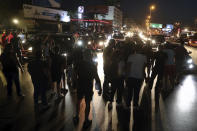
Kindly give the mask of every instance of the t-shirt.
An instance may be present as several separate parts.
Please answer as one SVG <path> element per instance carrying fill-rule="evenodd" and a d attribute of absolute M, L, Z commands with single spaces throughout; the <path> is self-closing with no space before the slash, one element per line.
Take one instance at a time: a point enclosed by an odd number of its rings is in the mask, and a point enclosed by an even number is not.
<path fill-rule="evenodd" d="M 129 56 L 127 62 L 130 63 L 131 63 L 131 65 L 129 74 L 128 78 L 129 77 L 140 79 L 143 79 L 144 77 L 144 67 L 147 62 L 147 57 L 145 55 L 141 54 L 133 54 Z"/>
<path fill-rule="evenodd" d="M 91 62 L 86 61 L 82 60 L 77 67 L 77 72 L 78 76 L 79 84 L 88 85 L 91 89 L 93 86 L 93 80 L 98 76 L 97 71 L 97 67 Z"/>
<path fill-rule="evenodd" d="M 175 63 L 175 59 L 174 61 L 175 55 L 175 54 L 173 50 L 171 49 L 164 49 L 163 52 L 166 53 L 167 57 L 166 62 L 165 60 L 165 65 L 174 65 Z"/>
<path fill-rule="evenodd" d="M 30 61 L 28 65 L 28 70 L 30 74 L 33 81 L 45 81 L 47 80 L 47 76 L 45 75 L 44 71 L 47 67 L 47 66 L 46 62 L 39 59 L 35 59 L 31 61 Z"/>
<path fill-rule="evenodd" d="M 3 72 L 6 73 L 10 72 L 13 73 L 17 73 L 18 71 L 18 62 L 16 56 L 13 54 L 9 54 L 9 55 L 4 53 L 1 55 L 1 59 L 0 57 L 3 67 Z"/>
<path fill-rule="evenodd" d="M 60 55 L 55 55 L 52 57 L 51 70 L 53 76 L 53 74 L 57 75 L 61 75 L 61 72 L 62 74 L 65 68 L 66 62 L 66 61 L 64 57 Z"/>
<path fill-rule="evenodd" d="M 188 54 L 186 49 L 182 46 L 177 47 L 175 50 L 176 54 L 175 58 L 176 56 L 176 60 L 184 60 L 187 55 Z"/>
<path fill-rule="evenodd" d="M 162 52 L 163 51 L 159 51 L 155 53 L 154 56 L 155 62 L 155 66 L 154 67 L 160 70 L 163 70 L 164 68 L 165 62 L 167 58 L 167 57 L 166 53 Z"/>
<path fill-rule="evenodd" d="M 108 72 L 110 70 L 111 62 L 113 61 L 111 61 L 113 53 L 113 49 L 109 47 L 107 47 L 104 49 L 103 56 L 103 62 L 104 66 L 103 64 L 104 68 L 104 72 Z"/>

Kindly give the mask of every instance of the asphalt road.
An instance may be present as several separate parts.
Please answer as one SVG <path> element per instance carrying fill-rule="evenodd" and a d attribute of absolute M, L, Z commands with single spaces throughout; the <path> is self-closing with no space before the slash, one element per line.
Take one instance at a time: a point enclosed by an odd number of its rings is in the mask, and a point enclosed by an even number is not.
<path fill-rule="evenodd" d="M 92 126 L 87 130 L 94 131 L 128 131 L 126 130 L 135 131 L 197 131 L 197 123 L 196 125 L 197 117 L 196 118 L 197 110 L 197 79 L 196 75 L 187 75 L 182 78 L 181 83 L 173 89 L 167 92 L 169 93 L 164 92 L 159 96 L 159 100 L 155 98 L 154 91 L 153 89 L 151 93 L 146 87 L 145 82 L 140 93 L 140 111 L 133 111 L 132 107 L 130 113 L 122 107 L 116 108 L 116 104 L 114 101 L 112 111 L 108 111 L 107 104 L 95 91 L 93 98 L 91 109 L 90 117 L 93 121 Z M 24 93 L 26 95 L 24 99 L 19 98 L 14 94 L 13 98 L 9 99 L 6 96 L 6 88 L 0 87 L 0 131 L 73 131 L 71 130 L 81 131 L 84 118 L 84 113 L 85 105 L 84 100 L 81 105 L 80 118 L 79 125 L 74 126 L 72 119 L 75 112 L 76 94 L 68 92 L 63 100 L 57 100 L 51 99 L 52 106 L 48 110 L 37 111 L 34 109 L 33 96 L 33 88 L 29 74 L 25 70 L 25 73 L 20 75 L 21 86 Z M 99 63 L 98 68 L 99 76 L 103 82 L 102 58 L 102 54 L 100 52 L 98 55 Z M 195 49 L 188 47 L 192 52 L 193 59 L 197 60 L 195 57 L 197 53 Z M 162 88 L 167 88 L 171 86 L 167 86 Z"/>

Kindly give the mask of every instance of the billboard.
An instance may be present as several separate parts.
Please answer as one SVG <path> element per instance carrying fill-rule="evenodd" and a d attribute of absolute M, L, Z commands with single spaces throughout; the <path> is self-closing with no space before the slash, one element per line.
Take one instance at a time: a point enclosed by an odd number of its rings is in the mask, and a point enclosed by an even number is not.
<path fill-rule="evenodd" d="M 97 5 L 99 6 L 87 6 L 86 11 L 88 13 L 101 14 L 107 14 L 108 12 L 108 6 L 103 6 Z"/>
<path fill-rule="evenodd" d="M 38 6 L 49 7 L 60 8 L 61 6 L 61 0 L 32 0 L 32 4 Z"/>
<path fill-rule="evenodd" d="M 25 18 L 38 19 L 49 20 L 54 21 L 69 22 L 70 20 L 70 16 L 68 16 L 68 12 L 66 11 L 53 9 L 40 7 L 39 6 L 35 6 L 24 4 L 23 6 L 24 12 L 24 16 Z"/>
<path fill-rule="evenodd" d="M 154 23 L 150 23 L 150 28 L 159 28 L 159 29 L 163 28 L 163 25 L 161 24 Z"/>

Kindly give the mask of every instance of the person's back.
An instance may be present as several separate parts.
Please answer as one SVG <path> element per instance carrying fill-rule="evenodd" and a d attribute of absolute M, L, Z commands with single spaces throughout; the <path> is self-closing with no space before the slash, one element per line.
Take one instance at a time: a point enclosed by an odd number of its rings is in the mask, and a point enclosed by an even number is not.
<path fill-rule="evenodd" d="M 82 60 L 79 64 L 77 69 L 78 79 L 80 82 L 81 82 L 92 84 L 93 82 L 93 78 L 94 80 L 96 73 L 97 75 L 97 69 L 95 65 L 91 62 L 86 61 Z"/>
<path fill-rule="evenodd" d="M 164 49 L 163 52 L 166 53 L 167 57 L 167 60 L 165 61 L 165 65 L 174 65 L 175 63 L 175 54 L 173 50 L 168 48 L 166 49 Z"/>
<path fill-rule="evenodd" d="M 180 61 L 184 60 L 187 55 L 188 55 L 187 51 L 184 46 L 180 45 L 182 46 L 178 46 L 175 50 L 176 55 L 175 56 L 176 60 L 180 60 Z"/>
<path fill-rule="evenodd" d="M 107 73 L 108 73 L 108 72 L 110 68 L 111 62 L 113 61 L 111 61 L 113 53 L 113 48 L 109 46 L 105 48 L 103 54 L 103 64 L 104 72 Z"/>
<path fill-rule="evenodd" d="M 161 70 L 164 69 L 166 58 L 167 60 L 167 56 L 165 52 L 164 54 L 164 52 L 160 50 L 161 51 L 157 51 L 154 55 L 155 62 L 155 66 L 154 67 Z"/>
<path fill-rule="evenodd" d="M 3 67 L 3 72 L 14 72 L 12 73 L 17 72 L 18 72 L 18 62 L 16 57 L 17 56 L 13 54 L 15 53 L 9 54 L 4 53 L 1 55 L 1 59 Z"/>
<path fill-rule="evenodd" d="M 130 71 L 129 73 L 129 77 L 137 78 L 139 79 L 143 79 L 144 77 L 144 70 L 143 70 L 146 63 L 147 63 L 147 59 L 145 55 L 138 53 L 134 54 L 133 54 L 129 56 L 128 61 L 129 62 L 131 63 Z"/>
<path fill-rule="evenodd" d="M 35 59 L 37 58 L 33 59 L 33 60 L 29 62 L 28 66 L 28 70 L 30 74 L 33 81 L 46 81 L 47 79 L 46 72 L 43 71 L 46 70 L 47 66 L 45 62 L 43 60 L 39 59 Z"/>
<path fill-rule="evenodd" d="M 60 54 L 55 54 L 52 58 L 52 65 L 51 63 L 52 72 L 57 72 L 57 73 L 61 72 L 63 67 L 64 61 L 64 60 L 63 56 L 59 55 Z"/>

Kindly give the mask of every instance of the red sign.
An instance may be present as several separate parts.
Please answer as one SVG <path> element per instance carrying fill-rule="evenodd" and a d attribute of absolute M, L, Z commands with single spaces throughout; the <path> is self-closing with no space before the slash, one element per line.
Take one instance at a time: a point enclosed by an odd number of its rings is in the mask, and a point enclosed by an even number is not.
<path fill-rule="evenodd" d="M 87 6 L 86 11 L 88 13 L 102 14 L 107 14 L 108 12 L 108 6 Z"/>

